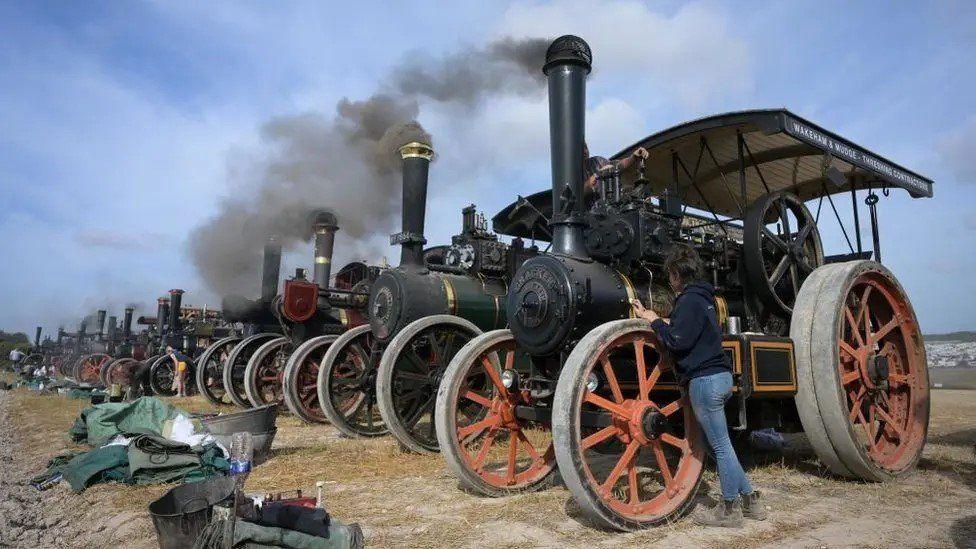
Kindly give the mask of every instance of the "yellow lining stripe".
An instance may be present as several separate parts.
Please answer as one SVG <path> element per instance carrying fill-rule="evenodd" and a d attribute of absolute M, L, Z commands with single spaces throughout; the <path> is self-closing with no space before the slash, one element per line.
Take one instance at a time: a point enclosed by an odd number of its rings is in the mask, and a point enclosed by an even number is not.
<path fill-rule="evenodd" d="M 629 318 L 636 318 L 636 314 L 631 303 L 632 300 L 636 299 L 636 292 L 634 287 L 632 283 L 628 277 L 622 273 L 618 271 L 617 275 L 618 274 L 622 280 L 623 280 L 628 297 L 627 307 L 629 312 Z"/>
<path fill-rule="evenodd" d="M 449 314 L 456 315 L 457 310 L 457 306 L 456 295 L 453 286 L 447 278 L 443 277 L 442 279 L 444 286 L 447 299 L 447 303 L 448 309 Z"/>

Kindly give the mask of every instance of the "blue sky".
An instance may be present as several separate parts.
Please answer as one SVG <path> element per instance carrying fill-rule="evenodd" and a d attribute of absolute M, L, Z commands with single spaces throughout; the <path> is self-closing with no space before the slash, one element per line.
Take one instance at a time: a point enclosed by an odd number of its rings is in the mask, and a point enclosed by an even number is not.
<path fill-rule="evenodd" d="M 105 305 L 117 313 L 126 302 L 150 307 L 156 297 L 175 285 L 187 289 L 187 303 L 217 304 L 186 257 L 186 234 L 215 212 L 221 198 L 248 195 L 232 175 L 237 166 L 260 151 L 259 127 L 271 117 L 313 111 L 331 115 L 339 98 L 365 98 L 379 87 L 392 67 L 419 52 L 434 57 L 504 36 L 525 37 L 576 33 L 593 45 L 596 66 L 588 92 L 588 137 L 593 151 L 609 154 L 642 136 L 699 116 L 744 108 L 785 107 L 936 181 L 934 199 L 913 200 L 896 191 L 880 209 L 885 260 L 909 290 L 925 332 L 976 328 L 976 93 L 976 11 L 972 2 L 910 4 L 906 2 L 638 2 L 609 0 L 593 2 L 254 2 L 0 3 L 0 255 L 0 327 L 10 331 L 75 325 L 79 315 Z M 546 107 L 542 97 L 499 97 L 464 119 L 432 105 L 422 109 L 421 121 L 431 130 L 440 156 L 431 173 L 428 240 L 441 243 L 459 228 L 459 209 L 473 198 L 490 214 L 515 196 L 544 188 L 548 182 Z M 308 250 L 298 249 L 287 257 L 285 269 L 308 264 Z M 846 247 L 835 228 L 823 227 L 829 251 Z M 340 232 L 336 252 L 343 260 L 343 238 Z"/>

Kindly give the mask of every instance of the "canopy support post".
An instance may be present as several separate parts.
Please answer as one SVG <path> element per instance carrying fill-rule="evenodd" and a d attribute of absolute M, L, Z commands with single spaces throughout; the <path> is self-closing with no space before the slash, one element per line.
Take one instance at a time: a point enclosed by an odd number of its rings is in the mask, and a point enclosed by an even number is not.
<path fill-rule="evenodd" d="M 877 204 L 879 200 L 878 196 L 869 189 L 869 193 L 864 202 L 869 206 L 874 256 L 874 260 L 881 264 L 881 252 L 879 231 L 877 211 Z"/>
<path fill-rule="evenodd" d="M 858 254 L 863 252 L 859 214 L 858 202 L 856 194 L 856 182 L 852 181 L 851 184 L 851 192 L 855 235 L 856 239 L 857 250 Z"/>
<path fill-rule="evenodd" d="M 740 131 L 736 131 L 738 157 L 740 191 L 742 199 L 741 206 L 743 208 L 749 206 L 746 189 L 746 171 L 743 147 L 743 137 Z"/>

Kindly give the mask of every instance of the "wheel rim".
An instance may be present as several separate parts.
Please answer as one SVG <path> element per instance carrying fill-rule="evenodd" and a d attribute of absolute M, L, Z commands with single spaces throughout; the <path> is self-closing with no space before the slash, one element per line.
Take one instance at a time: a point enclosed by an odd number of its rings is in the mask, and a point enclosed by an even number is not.
<path fill-rule="evenodd" d="M 919 330 L 907 299 L 889 279 L 868 271 L 857 278 L 845 298 L 839 352 L 838 370 L 847 405 L 848 419 L 863 451 L 871 462 L 886 470 L 897 472 L 911 465 L 924 443 L 927 417 L 917 412 L 919 402 L 927 398 L 928 387 L 919 346 Z"/>
<path fill-rule="evenodd" d="M 327 419 L 320 405 L 318 391 L 318 379 L 320 367 L 324 356 L 335 339 L 335 335 L 329 338 L 315 342 L 306 342 L 296 350 L 289 360 L 296 362 L 287 366 L 284 378 L 286 385 L 285 403 L 290 410 L 305 421 L 317 423 L 328 423 Z M 304 348 L 312 344 L 313 348 Z"/>
<path fill-rule="evenodd" d="M 622 517 L 635 522 L 658 522 L 680 510 L 696 490 L 703 468 L 703 451 L 699 442 L 697 425 L 687 398 L 672 390 L 658 389 L 660 375 L 669 368 L 656 338 L 647 332 L 627 333 L 609 344 L 582 374 L 575 420 L 582 426 L 584 416 L 595 425 L 574 429 L 577 457 L 590 489 L 606 507 Z M 594 391 L 588 390 L 587 385 L 595 376 L 598 386 Z"/>
<path fill-rule="evenodd" d="M 420 332 L 396 359 L 391 373 L 390 394 L 395 413 L 395 419 L 406 433 L 414 442 L 431 451 L 438 451 L 438 445 L 434 417 L 434 408 L 439 386 L 450 361 L 461 347 L 471 339 L 470 331 L 456 326 L 433 326 Z"/>
<path fill-rule="evenodd" d="M 165 396 L 171 396 L 176 394 L 172 389 L 175 372 L 172 362 L 166 355 L 157 359 L 155 364 L 151 367 L 150 374 L 152 382 L 152 388 L 158 394 Z"/>
<path fill-rule="evenodd" d="M 453 441 L 461 456 L 465 466 L 487 484 L 497 489 L 516 490 L 528 487 L 544 479 L 554 469 L 555 461 L 551 432 L 547 427 L 532 424 L 516 415 L 516 406 L 534 406 L 529 391 L 508 391 L 501 382 L 501 369 L 515 369 L 516 345 L 514 339 L 506 339 L 488 346 L 471 361 L 450 410 L 455 416 L 455 429 Z"/>
<path fill-rule="evenodd" d="M 223 378 L 223 365 L 229 357 L 230 351 L 240 340 L 231 340 L 219 345 L 216 349 L 209 351 L 207 355 L 199 365 L 200 371 L 200 378 L 199 389 L 210 402 L 217 404 L 232 404 L 224 387 Z"/>
<path fill-rule="evenodd" d="M 327 386 L 331 406 L 340 413 L 343 427 L 360 436 L 378 436 L 386 433 L 387 429 L 378 410 L 376 387 L 377 364 L 375 359 L 377 342 L 368 329 L 341 348 L 328 373 Z"/>
<path fill-rule="evenodd" d="M 257 390 L 257 396 L 262 404 L 280 403 L 283 399 L 283 385 L 282 385 L 284 365 L 287 355 L 285 342 L 281 342 L 277 347 L 263 357 L 255 373 L 255 383 Z"/>
<path fill-rule="evenodd" d="M 78 372 L 78 381 L 88 383 L 100 383 L 100 378 L 101 368 L 106 362 L 110 360 L 110 356 L 103 354 L 96 354 L 85 357 L 81 362 Z"/>

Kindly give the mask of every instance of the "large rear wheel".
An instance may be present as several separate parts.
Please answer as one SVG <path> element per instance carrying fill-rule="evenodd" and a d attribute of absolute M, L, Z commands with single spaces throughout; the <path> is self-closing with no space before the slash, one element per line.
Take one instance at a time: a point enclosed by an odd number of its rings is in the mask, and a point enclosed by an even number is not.
<path fill-rule="evenodd" d="M 223 370 L 224 364 L 228 358 L 231 350 L 243 339 L 237 336 L 230 336 L 219 340 L 208 347 L 196 362 L 195 379 L 198 391 L 213 405 L 225 405 L 233 403 L 223 386 Z"/>
<path fill-rule="evenodd" d="M 292 413 L 307 423 L 329 423 L 319 403 L 317 386 L 318 374 L 322 360 L 330 345 L 337 339 L 337 335 L 325 335 L 313 338 L 304 342 L 289 356 L 284 370 L 283 379 L 284 403 Z"/>
<path fill-rule="evenodd" d="M 553 433 L 556 458 L 562 477 L 585 515 L 595 523 L 608 528 L 626 531 L 654 526 L 676 518 L 691 508 L 702 478 L 704 451 L 690 404 L 676 389 L 660 387 L 661 374 L 671 368 L 670 359 L 645 320 L 627 319 L 607 323 L 592 330 L 577 344 L 561 370 L 553 405 Z"/>
<path fill-rule="evenodd" d="M 926 440 L 930 407 L 927 363 L 920 328 L 906 294 L 889 269 L 873 261 L 856 261 L 837 265 L 827 272 L 819 295 L 805 303 L 807 327 L 798 322 L 791 332 L 793 339 L 806 338 L 796 358 L 800 391 L 815 396 L 816 407 L 797 405 L 804 428 L 819 415 L 830 444 L 842 467 L 832 467 L 824 460 L 835 474 L 873 481 L 884 481 L 909 473 L 917 464 Z"/>
<path fill-rule="evenodd" d="M 78 382 L 94 385 L 102 385 L 100 376 L 103 367 L 113 360 L 109 355 L 102 353 L 93 353 L 84 356 L 79 359 L 76 378 Z"/>
<path fill-rule="evenodd" d="M 537 416 L 533 412 L 540 411 L 529 390 L 508 389 L 503 380 L 503 371 L 528 373 L 519 365 L 517 345 L 510 330 L 504 329 L 488 332 L 474 338 L 461 348 L 450 363 L 438 390 L 435 412 L 435 424 L 440 450 L 450 471 L 457 477 L 463 489 L 491 497 L 499 497 L 549 486 L 555 466 L 551 433 L 545 412 Z M 517 374 L 505 374 L 515 379 L 521 376 Z"/>
<path fill-rule="evenodd" d="M 379 345 L 370 331 L 369 325 L 363 325 L 352 329 L 339 336 L 324 355 L 322 368 L 318 372 L 317 387 L 320 404 L 328 421 L 347 437 L 375 437 L 387 434 L 388 430 L 378 410 L 376 392 L 376 380 Z"/>
<path fill-rule="evenodd" d="M 157 357 L 150 363 L 149 378 L 150 387 L 155 395 L 170 397 L 176 394 L 172 387 L 176 371 L 176 366 L 168 355 L 164 354 Z"/>

